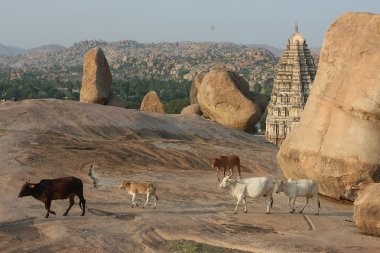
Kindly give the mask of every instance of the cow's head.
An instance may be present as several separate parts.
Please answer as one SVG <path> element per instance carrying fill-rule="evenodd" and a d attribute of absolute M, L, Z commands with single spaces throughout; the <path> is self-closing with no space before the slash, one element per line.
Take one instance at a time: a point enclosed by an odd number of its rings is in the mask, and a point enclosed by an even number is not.
<path fill-rule="evenodd" d="M 121 184 L 119 185 L 119 189 L 125 189 L 126 191 L 128 184 L 129 186 L 130 182 L 126 180 L 123 180 Z"/>
<path fill-rule="evenodd" d="M 211 167 L 214 168 L 216 167 L 217 159 L 218 158 L 213 158 L 211 161 Z"/>
<path fill-rule="evenodd" d="M 31 183 L 29 182 L 31 181 L 27 180 L 22 187 L 22 188 L 18 196 L 20 198 L 25 196 L 29 196 L 32 195 L 33 191 L 33 187 L 34 188 L 36 184 Z"/>
<path fill-rule="evenodd" d="M 236 181 L 235 179 L 231 179 L 232 173 L 229 174 L 225 177 L 224 177 L 222 181 L 219 185 L 218 188 L 220 189 L 225 188 L 229 186 L 231 182 L 235 182 Z"/>
<path fill-rule="evenodd" d="M 287 181 L 284 179 L 279 179 L 281 180 L 277 180 L 275 186 L 275 192 L 278 193 L 283 191 L 283 188 Z"/>

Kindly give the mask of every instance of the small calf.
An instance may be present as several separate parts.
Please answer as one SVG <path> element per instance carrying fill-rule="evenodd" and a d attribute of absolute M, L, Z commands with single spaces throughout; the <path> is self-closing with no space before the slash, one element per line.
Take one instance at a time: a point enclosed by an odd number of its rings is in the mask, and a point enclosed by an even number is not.
<path fill-rule="evenodd" d="M 45 203 L 45 207 L 47 211 L 45 218 L 48 218 L 49 214 L 50 213 L 55 215 L 56 213 L 50 209 L 51 204 L 52 200 L 61 199 L 65 199 L 70 198 L 69 206 L 63 215 L 66 216 L 71 208 L 74 204 L 74 198 L 76 194 L 80 200 L 79 205 L 82 210 L 82 217 L 85 213 L 85 205 L 86 201 L 83 196 L 83 184 L 81 180 L 75 177 L 62 177 L 64 178 L 48 179 L 44 179 L 37 183 L 31 183 L 28 181 L 25 182 L 18 196 L 20 198 L 26 196 L 32 196 L 37 199 Z"/>
<path fill-rule="evenodd" d="M 272 195 L 274 189 L 275 183 L 271 178 L 267 177 L 259 177 L 247 178 L 231 179 L 232 173 L 226 176 L 218 186 L 219 189 L 228 189 L 233 197 L 236 197 L 238 200 L 234 212 L 236 215 L 238 206 L 242 201 L 244 205 L 244 212 L 247 213 L 247 208 L 245 199 L 246 197 L 257 198 L 262 196 L 266 197 L 268 202 L 267 209 L 266 213 L 268 214 L 273 204 L 273 200 Z"/>
<path fill-rule="evenodd" d="M 317 182 L 313 180 L 307 179 L 291 179 L 285 180 L 283 179 L 276 182 L 276 193 L 283 192 L 289 197 L 288 203 L 291 209 L 290 213 L 294 213 L 295 209 L 294 205 L 297 197 L 306 197 L 306 202 L 302 209 L 298 212 L 302 213 L 304 209 L 309 203 L 309 198 L 315 197 L 316 202 L 317 206 L 317 210 L 316 214 L 319 215 L 320 203 L 318 194 L 319 190 L 319 186 Z"/>
<path fill-rule="evenodd" d="M 132 195 L 132 208 L 133 208 L 135 204 L 138 208 L 138 204 L 134 201 L 137 194 L 146 194 L 147 198 L 145 203 L 143 207 L 141 208 L 145 208 L 145 207 L 149 201 L 150 197 L 153 196 L 155 197 L 154 202 L 155 200 L 154 207 L 152 208 L 156 208 L 156 206 L 158 198 L 156 194 L 156 187 L 152 183 L 138 182 L 133 182 L 125 180 L 123 180 L 122 184 L 118 187 L 121 189 L 125 189 L 128 193 Z"/>

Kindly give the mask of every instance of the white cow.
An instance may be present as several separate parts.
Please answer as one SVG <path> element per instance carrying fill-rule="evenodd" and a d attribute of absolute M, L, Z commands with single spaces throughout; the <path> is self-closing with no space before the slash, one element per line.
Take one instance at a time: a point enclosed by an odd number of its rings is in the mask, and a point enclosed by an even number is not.
<path fill-rule="evenodd" d="M 319 186 L 317 182 L 313 180 L 307 179 L 291 179 L 285 180 L 283 179 L 276 182 L 276 193 L 283 192 L 287 195 L 289 199 L 288 203 L 291 209 L 290 213 L 294 213 L 295 209 L 294 205 L 297 197 L 306 197 L 306 202 L 302 209 L 298 212 L 302 213 L 304 209 L 309 203 L 309 198 L 314 197 L 316 201 L 317 207 L 317 216 L 319 213 L 320 203 L 318 194 L 319 190 Z"/>
<path fill-rule="evenodd" d="M 273 204 L 273 200 L 272 196 L 275 184 L 275 183 L 271 178 L 265 177 L 242 178 L 236 179 L 231 179 L 231 174 L 229 174 L 221 182 L 218 187 L 220 189 L 228 189 L 231 195 L 238 199 L 234 212 L 236 214 L 239 203 L 243 201 L 244 207 L 244 212 L 247 213 L 247 208 L 245 199 L 246 197 L 257 198 L 263 196 L 267 198 L 268 202 L 267 209 L 266 213 L 268 214 Z"/>

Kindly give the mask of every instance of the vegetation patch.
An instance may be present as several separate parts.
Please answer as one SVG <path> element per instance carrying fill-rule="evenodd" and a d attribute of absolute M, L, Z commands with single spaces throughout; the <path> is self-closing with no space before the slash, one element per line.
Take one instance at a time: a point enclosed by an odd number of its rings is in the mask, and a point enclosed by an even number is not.
<path fill-rule="evenodd" d="M 200 243 L 190 240 L 170 240 L 172 241 L 167 241 L 164 243 L 160 245 L 159 250 L 170 253 L 237 253 L 248 252 L 239 250 L 221 247 L 211 245 L 202 243 Z"/>

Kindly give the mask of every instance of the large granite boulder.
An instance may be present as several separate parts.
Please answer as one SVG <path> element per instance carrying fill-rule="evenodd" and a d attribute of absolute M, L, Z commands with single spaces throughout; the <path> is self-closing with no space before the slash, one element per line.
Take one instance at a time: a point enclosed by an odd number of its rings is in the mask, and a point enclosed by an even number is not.
<path fill-rule="evenodd" d="M 199 87 L 204 77 L 204 74 L 202 73 L 200 73 L 196 75 L 193 80 L 192 83 L 190 91 L 190 104 L 196 104 L 198 103 L 197 96 Z"/>
<path fill-rule="evenodd" d="M 108 63 L 104 54 L 100 47 L 96 47 L 88 51 L 85 56 L 83 66 L 83 70 L 82 85 L 80 93 L 80 100 L 81 102 L 101 104 L 105 104 L 109 96 L 111 91 L 112 77 Z"/>
<path fill-rule="evenodd" d="M 321 52 L 319 66 L 312 90 L 300 120 L 294 127 L 283 143 L 277 156 L 278 162 L 284 173 L 289 178 L 309 178 L 318 180 L 322 194 L 337 198 L 343 195 L 346 187 L 360 181 L 365 182 L 380 182 L 380 154 L 379 150 L 380 136 L 380 16 L 366 13 L 346 13 L 339 17 L 328 29 Z"/>
<path fill-rule="evenodd" d="M 365 189 L 359 192 L 359 196 L 354 203 L 354 212 L 353 219 L 359 230 L 363 233 L 373 235 L 380 236 L 380 183 L 374 183 L 368 185 Z"/>
<path fill-rule="evenodd" d="M 198 90 L 197 99 L 203 113 L 203 116 L 219 123 L 220 124 L 245 131 L 252 131 L 255 125 L 259 120 L 262 114 L 261 108 L 250 99 L 249 88 L 249 84 L 244 79 L 234 72 L 222 69 L 215 69 L 205 75 Z"/>
<path fill-rule="evenodd" d="M 181 112 L 181 114 L 185 115 L 188 114 L 193 114 L 197 115 L 202 116 L 203 113 L 202 112 L 200 108 L 199 104 L 192 104 L 188 106 L 183 108 Z"/>
<path fill-rule="evenodd" d="M 142 111 L 160 113 L 164 113 L 164 107 L 155 91 L 149 91 L 144 97 L 141 104 L 140 110 Z"/>

